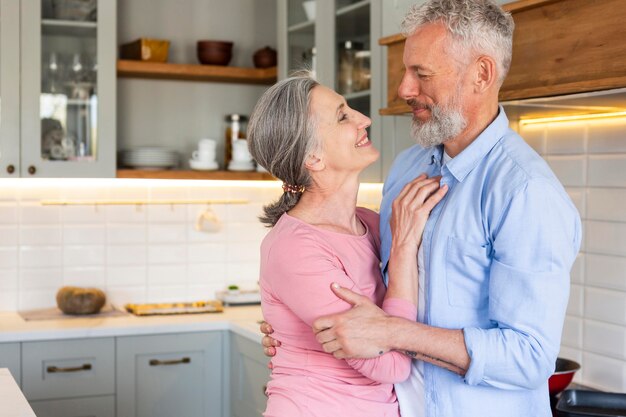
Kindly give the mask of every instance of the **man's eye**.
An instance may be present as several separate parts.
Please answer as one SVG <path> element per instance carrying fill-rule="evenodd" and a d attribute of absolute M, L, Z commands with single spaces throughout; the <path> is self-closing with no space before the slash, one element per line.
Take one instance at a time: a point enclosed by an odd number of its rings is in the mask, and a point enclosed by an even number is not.
<path fill-rule="evenodd" d="M 431 78 L 432 76 L 431 74 L 417 73 L 417 76 L 421 79 L 425 79 L 423 80 Z"/>

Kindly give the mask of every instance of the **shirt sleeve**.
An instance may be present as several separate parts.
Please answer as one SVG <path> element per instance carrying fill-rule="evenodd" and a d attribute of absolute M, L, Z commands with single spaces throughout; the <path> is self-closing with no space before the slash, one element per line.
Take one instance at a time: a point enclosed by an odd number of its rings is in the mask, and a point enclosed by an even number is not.
<path fill-rule="evenodd" d="M 320 316 L 344 312 L 350 309 L 351 305 L 335 296 L 329 286 L 335 282 L 360 294 L 364 293 L 345 272 L 339 260 L 332 254 L 331 250 L 311 236 L 300 233 L 294 240 L 280 243 L 280 259 L 272 259 L 276 267 L 273 273 L 282 275 L 285 279 L 278 287 L 274 286 L 273 291 L 288 308 L 305 323 L 309 326 Z M 398 352 L 388 352 L 376 358 L 370 359 L 350 359 L 346 361 L 351 367 L 366 377 L 382 383 L 393 383 L 405 380 L 410 372 L 411 358 Z M 393 299 L 386 302 L 383 307 L 387 313 L 415 320 L 416 308 L 411 303 Z M 382 283 L 372 282 L 371 285 L 382 285 Z M 319 352 L 324 350 L 319 344 Z"/>
<path fill-rule="evenodd" d="M 570 270 L 580 246 L 581 234 L 580 218 L 575 208 L 565 193 L 544 180 L 531 180 L 513 195 L 492 232 L 493 240 L 492 261 L 489 278 L 489 317 L 498 327 L 488 329 L 480 328 L 464 328 L 465 345 L 472 362 L 464 378 L 469 385 L 487 385 L 505 389 L 535 389 L 544 384 L 553 372 L 560 345 L 560 338 L 569 296 Z"/>

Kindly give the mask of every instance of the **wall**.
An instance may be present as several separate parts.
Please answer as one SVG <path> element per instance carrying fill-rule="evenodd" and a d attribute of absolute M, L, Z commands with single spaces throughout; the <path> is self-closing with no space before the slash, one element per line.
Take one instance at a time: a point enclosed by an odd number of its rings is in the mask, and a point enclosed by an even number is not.
<path fill-rule="evenodd" d="M 267 231 L 257 219 L 263 205 L 278 197 L 282 191 L 278 182 L 102 180 L 0 180 L 0 310 L 25 310 L 55 306 L 55 293 L 62 285 L 93 286 L 103 289 L 114 304 L 213 299 L 216 291 L 237 283 L 245 288 L 254 288 L 258 280 L 259 245 Z M 244 205 L 216 205 L 212 207 L 222 222 L 222 229 L 216 233 L 199 232 L 194 228 L 198 214 L 207 209 L 206 205 L 177 205 L 59 206 L 41 205 L 42 200 L 135 201 L 156 201 L 173 200 L 242 199 L 249 201 Z M 377 205 L 380 200 L 381 185 L 365 185 L 360 194 L 360 203 Z"/>
<path fill-rule="evenodd" d="M 117 120 L 118 150 L 125 150 L 133 147 L 154 145 L 167 147 L 182 152 L 182 167 L 188 167 L 188 160 L 199 138 L 210 137 L 220 139 L 218 154 L 221 158 L 223 154 L 224 116 L 231 113 L 249 114 L 257 100 L 267 87 L 238 84 L 120 78 L 118 82 Z M 233 56 L 229 66 L 253 67 L 252 57 L 255 51 L 268 45 L 276 49 L 277 38 L 276 25 L 276 0 L 183 0 L 179 1 L 163 0 L 141 0 L 123 1 L 118 2 L 118 44 L 126 43 L 142 37 L 171 40 L 168 62 L 198 64 L 196 53 L 196 41 L 205 39 L 234 41 Z"/>
<path fill-rule="evenodd" d="M 582 366 L 576 380 L 604 389 L 626 393 L 626 118 L 581 122 L 558 123 L 520 126 L 520 133 L 547 161 L 566 188 L 581 214 L 584 230 L 582 248 L 571 274 L 571 291 L 562 342 L 562 356 L 578 361 Z"/>

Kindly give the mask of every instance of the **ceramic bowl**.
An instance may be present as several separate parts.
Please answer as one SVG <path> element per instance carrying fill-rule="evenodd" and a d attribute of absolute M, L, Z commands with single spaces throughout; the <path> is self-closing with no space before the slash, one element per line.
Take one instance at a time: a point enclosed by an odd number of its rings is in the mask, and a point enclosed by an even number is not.
<path fill-rule="evenodd" d="M 232 57 L 232 52 L 233 42 L 223 41 L 202 40 L 197 42 L 197 56 L 200 63 L 207 65 L 228 65 Z"/>

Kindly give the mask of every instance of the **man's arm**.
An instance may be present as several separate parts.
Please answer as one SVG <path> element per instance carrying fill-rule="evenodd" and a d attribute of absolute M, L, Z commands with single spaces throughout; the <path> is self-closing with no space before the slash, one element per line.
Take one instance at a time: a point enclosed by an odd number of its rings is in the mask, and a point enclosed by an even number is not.
<path fill-rule="evenodd" d="M 463 331 L 459 329 L 443 329 L 388 315 L 367 299 L 345 288 L 331 286 L 332 290 L 337 296 L 355 306 L 346 313 L 326 316 L 316 320 L 313 325 L 317 340 L 323 345 L 324 350 L 338 358 L 356 357 L 361 358 L 373 357 L 380 352 L 395 350 L 463 375 L 469 367 L 470 359 L 465 346 Z"/>

